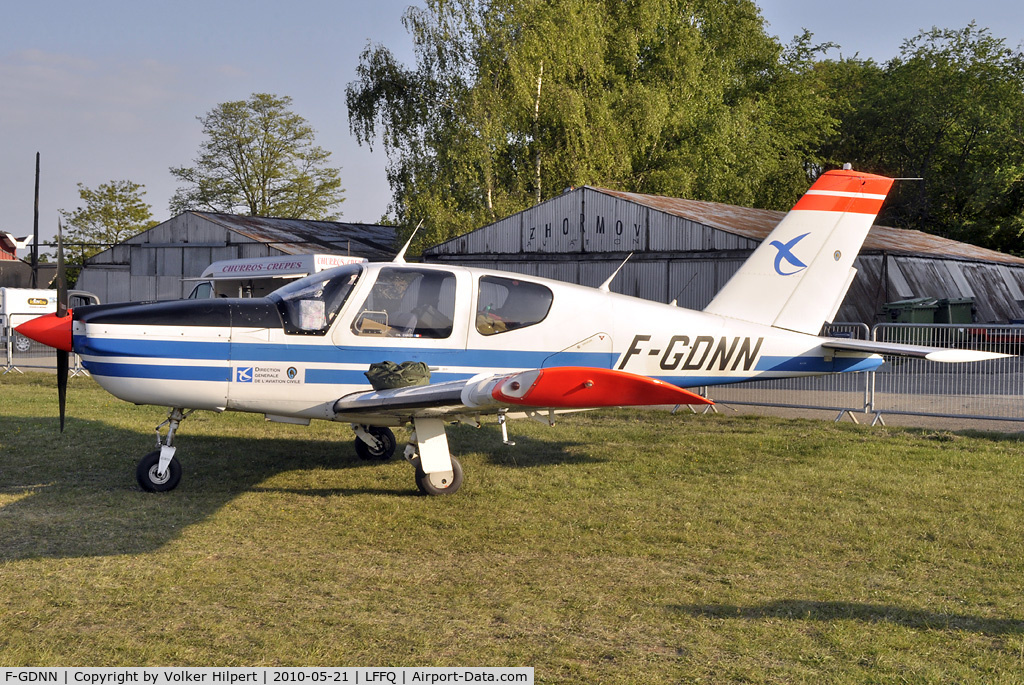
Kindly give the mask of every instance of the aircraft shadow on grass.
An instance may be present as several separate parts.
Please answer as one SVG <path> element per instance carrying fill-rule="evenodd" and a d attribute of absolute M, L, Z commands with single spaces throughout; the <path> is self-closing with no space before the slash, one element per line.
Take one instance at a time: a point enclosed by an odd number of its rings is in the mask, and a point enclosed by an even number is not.
<path fill-rule="evenodd" d="M 449 431 L 449 438 L 455 455 L 473 452 L 483 453 L 490 464 L 515 468 L 528 468 L 559 464 L 597 464 L 605 460 L 569 448 L 585 447 L 584 443 L 562 440 L 537 439 L 520 433 L 513 428 L 510 437 L 514 444 L 508 447 L 502 443 L 500 428 L 495 425 L 484 425 L 479 428 L 474 428 L 467 426 L 454 426 Z"/>
<path fill-rule="evenodd" d="M 411 468 L 399 454 L 404 445 L 405 432 L 398 432 L 399 451 L 390 463 L 363 461 L 356 456 L 350 431 L 339 426 L 338 440 L 318 439 L 223 437 L 182 433 L 178 441 L 184 469 L 183 486 L 169 493 L 144 493 L 135 480 L 135 466 L 141 454 L 156 447 L 153 434 L 119 429 L 99 422 L 77 420 L 62 437 L 26 447 L 7 445 L 0 460 L 0 562 L 28 559 L 106 556 L 152 552 L 176 538 L 183 530 L 210 517 L 241 493 L 252 492 L 284 492 L 319 497 L 373 495 L 412 497 L 418 494 L 411 477 Z M 521 438 L 513 459 L 495 435 L 474 436 L 475 430 L 469 428 L 453 430 L 450 443 L 456 453 L 481 452 L 489 463 L 510 468 L 598 461 L 569 451 L 574 443 Z M 280 487 L 262 484 L 277 474 L 298 470 L 409 469 L 402 479 L 409 487 L 352 488 Z M 1 437 L 38 430 L 40 422 L 53 421 L 50 417 L 4 417 Z M 120 446 L 105 453 L 100 446 L 85 454 L 80 444 L 86 440 L 95 445 L 137 446 L 137 453 L 121 453 Z M 472 478 L 472 466 L 468 467 L 467 478 Z"/>
<path fill-rule="evenodd" d="M 991 636 L 1024 634 L 1024 620 L 991 618 L 904 608 L 890 605 L 835 601 L 815 601 L 787 599 L 749 607 L 722 604 L 678 605 L 672 609 L 699 617 L 724 618 L 738 618 L 748 620 L 782 619 L 830 622 L 844 620 L 868 623 L 887 623 L 922 630 L 949 630 L 970 632 Z"/>

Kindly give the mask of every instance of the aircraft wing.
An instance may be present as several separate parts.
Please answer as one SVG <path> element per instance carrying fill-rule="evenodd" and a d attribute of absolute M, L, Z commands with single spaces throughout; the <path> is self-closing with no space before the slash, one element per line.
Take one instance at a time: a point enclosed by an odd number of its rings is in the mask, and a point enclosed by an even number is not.
<path fill-rule="evenodd" d="M 931 361 L 952 363 L 989 360 L 1007 357 L 1012 355 L 985 351 L 945 348 L 863 340 L 830 338 L 822 342 L 822 347 L 827 349 L 865 352 L 883 355 L 889 355 L 920 358 Z"/>
<path fill-rule="evenodd" d="M 341 397 L 334 406 L 335 414 L 387 416 L 399 418 L 495 412 L 503 408 L 585 409 L 601 407 L 683 404 L 713 404 L 710 400 L 657 379 L 616 370 L 587 367 L 555 367 L 500 374 L 482 374 L 464 380 L 386 390 L 357 392 Z"/>

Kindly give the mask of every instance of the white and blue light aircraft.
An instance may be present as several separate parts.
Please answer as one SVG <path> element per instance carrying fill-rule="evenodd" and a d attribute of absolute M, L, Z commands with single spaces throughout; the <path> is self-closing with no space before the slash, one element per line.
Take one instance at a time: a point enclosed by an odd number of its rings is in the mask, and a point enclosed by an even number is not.
<path fill-rule="evenodd" d="M 124 401 L 170 407 L 166 433 L 138 465 L 137 478 L 144 490 L 163 491 L 177 487 L 182 474 L 174 442 L 179 423 L 193 410 L 255 412 L 273 420 L 306 424 L 315 419 L 351 423 L 356 436 L 356 452 L 363 458 L 390 459 L 397 446 L 391 427 L 413 425 L 405 456 L 414 465 L 416 485 L 426 494 L 454 493 L 464 480 L 461 465 L 449 452 L 444 423 L 455 420 L 477 423 L 485 416 L 496 416 L 507 443 L 506 418 L 524 414 L 550 420 L 555 411 L 612 406 L 705 404 L 709 401 L 683 388 L 754 380 L 871 370 L 883 362 L 881 354 L 915 356 L 940 361 L 970 361 L 1000 356 L 991 353 L 818 337 L 822 325 L 833 318 L 854 276 L 853 262 L 894 180 L 847 169 L 824 173 L 702 312 L 611 293 L 607 282 L 597 289 L 498 271 L 442 265 L 394 263 L 353 264 L 323 271 L 286 285 L 265 298 L 196 300 L 90 306 L 35 319 L 18 328 L 19 333 L 62 350 L 64 363 L 73 350 L 99 385 Z M 422 361 L 432 370 L 430 384 L 373 391 L 364 374 L 372 363 Z"/>

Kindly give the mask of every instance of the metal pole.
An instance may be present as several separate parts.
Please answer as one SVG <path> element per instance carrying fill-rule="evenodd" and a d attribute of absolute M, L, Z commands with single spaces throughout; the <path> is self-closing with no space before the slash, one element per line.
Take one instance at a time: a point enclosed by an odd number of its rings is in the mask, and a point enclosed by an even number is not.
<path fill-rule="evenodd" d="M 38 288 L 38 257 L 39 235 L 39 193 L 40 171 L 40 154 L 38 151 L 36 155 L 35 180 L 34 205 L 33 240 L 31 255 L 31 288 Z"/>

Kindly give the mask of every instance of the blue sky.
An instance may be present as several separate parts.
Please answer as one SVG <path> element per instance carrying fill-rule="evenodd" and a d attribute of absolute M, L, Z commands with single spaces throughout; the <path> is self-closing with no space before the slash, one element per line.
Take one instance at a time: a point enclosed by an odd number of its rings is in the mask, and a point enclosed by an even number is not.
<path fill-rule="evenodd" d="M 168 167 L 190 165 L 203 137 L 197 119 L 219 103 L 247 98 L 254 91 L 293 97 L 293 109 L 317 130 L 317 143 L 332 153 L 332 164 L 340 166 L 347 199 L 341 207 L 345 221 L 374 222 L 385 212 L 389 197 L 383 151 L 358 146 L 349 131 L 344 92 L 367 41 L 385 44 L 407 63 L 412 63 L 411 43 L 400 19 L 410 0 L 341 1 L 337 0 L 178 0 L 163 2 L 99 0 L 43 0 L 7 4 L 0 27 L 0 229 L 22 236 L 32 231 L 35 152 L 41 152 L 40 229 L 44 240 L 55 232 L 59 209 L 73 210 L 80 205 L 76 183 L 93 188 L 110 180 L 129 180 L 145 185 L 145 197 L 158 221 L 169 218 L 167 204 L 176 187 Z M 840 43 L 844 56 L 856 53 L 882 61 L 896 55 L 903 40 L 933 26 L 959 29 L 973 19 L 1016 48 L 1024 41 L 1024 23 L 1016 3 L 1003 1 L 899 0 L 834 3 L 804 0 L 757 0 L 772 32 L 786 42 L 804 26 L 814 32 L 817 40 Z"/>

